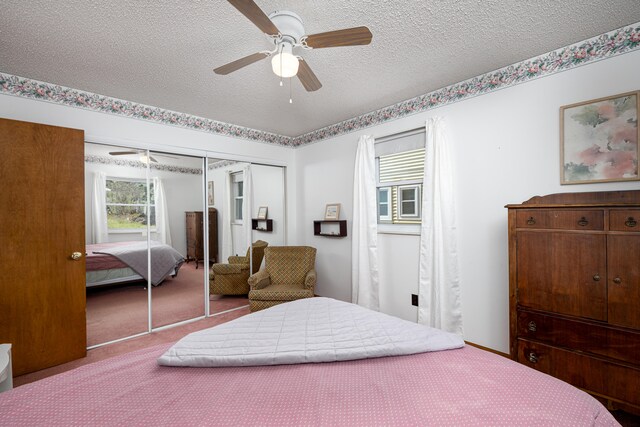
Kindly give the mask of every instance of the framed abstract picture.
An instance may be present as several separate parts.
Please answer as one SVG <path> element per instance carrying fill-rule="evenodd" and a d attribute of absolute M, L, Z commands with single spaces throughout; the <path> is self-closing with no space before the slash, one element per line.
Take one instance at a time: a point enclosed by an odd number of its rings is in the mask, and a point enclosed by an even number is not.
<path fill-rule="evenodd" d="M 640 108 L 640 91 L 636 91 L 560 107 L 561 184 L 578 184 L 585 183 L 640 180 L 638 169 L 639 140 L 638 115 Z"/>

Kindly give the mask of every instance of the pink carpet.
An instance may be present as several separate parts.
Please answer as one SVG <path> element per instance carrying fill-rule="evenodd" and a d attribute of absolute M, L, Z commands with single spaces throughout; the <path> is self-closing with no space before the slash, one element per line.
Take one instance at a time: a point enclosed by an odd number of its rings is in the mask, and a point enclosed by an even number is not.
<path fill-rule="evenodd" d="M 88 347 L 147 331 L 147 290 L 143 283 L 117 286 L 87 289 L 87 337 Z M 184 264 L 175 278 L 168 278 L 159 286 L 152 288 L 152 311 L 154 328 L 198 317 L 204 315 L 204 307 L 203 268 L 196 269 L 194 263 Z M 210 300 L 210 309 L 212 314 L 247 305 L 248 301 L 246 297 L 237 297 L 215 296 Z"/>
<path fill-rule="evenodd" d="M 14 387 L 29 383 L 67 371 L 74 369 L 81 366 L 162 343 L 173 343 L 189 333 L 218 325 L 242 316 L 249 313 L 249 308 L 245 307 L 234 311 L 199 320 L 194 322 L 152 333 L 139 337 L 111 344 L 93 349 L 87 352 L 87 357 L 32 373 L 19 376 L 14 378 Z"/>

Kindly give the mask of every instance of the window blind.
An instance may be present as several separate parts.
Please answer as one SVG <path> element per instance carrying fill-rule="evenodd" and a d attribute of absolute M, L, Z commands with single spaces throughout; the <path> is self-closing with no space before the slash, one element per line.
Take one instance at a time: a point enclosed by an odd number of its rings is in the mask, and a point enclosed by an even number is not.
<path fill-rule="evenodd" d="M 424 164 L 425 148 L 419 149 L 381 156 L 379 158 L 379 183 L 385 183 L 399 181 L 422 180 L 424 172 Z"/>

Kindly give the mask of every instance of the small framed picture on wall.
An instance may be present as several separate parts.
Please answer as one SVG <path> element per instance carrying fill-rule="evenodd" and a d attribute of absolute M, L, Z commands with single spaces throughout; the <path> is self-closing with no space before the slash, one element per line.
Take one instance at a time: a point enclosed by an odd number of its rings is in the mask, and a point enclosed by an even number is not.
<path fill-rule="evenodd" d="M 340 204 L 327 204 L 326 206 L 324 219 L 327 220 L 338 220 L 339 218 L 340 208 Z"/>
<path fill-rule="evenodd" d="M 258 212 L 257 219 L 262 219 L 260 220 L 267 219 L 268 206 L 260 206 Z"/>

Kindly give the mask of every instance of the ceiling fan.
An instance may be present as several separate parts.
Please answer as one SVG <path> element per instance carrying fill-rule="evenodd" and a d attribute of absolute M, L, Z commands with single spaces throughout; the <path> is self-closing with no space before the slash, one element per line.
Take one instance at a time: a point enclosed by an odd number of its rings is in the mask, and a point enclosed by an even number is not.
<path fill-rule="evenodd" d="M 115 156 L 126 155 L 138 155 L 141 162 L 146 163 L 150 162 L 159 163 L 152 155 L 147 156 L 146 150 L 130 150 L 128 151 L 117 151 L 109 152 L 109 155 Z M 177 157 L 166 155 L 154 153 L 155 156 L 168 158 L 177 159 Z"/>
<path fill-rule="evenodd" d="M 368 28 L 364 26 L 306 35 L 301 18 L 295 13 L 288 11 L 276 11 L 267 16 L 252 0 L 228 0 L 232 5 L 252 22 L 270 38 L 276 47 L 271 51 L 264 51 L 258 52 L 214 69 L 215 74 L 225 75 L 258 61 L 272 56 L 272 71 L 281 78 L 288 78 L 296 75 L 306 90 L 311 92 L 320 89 L 322 85 L 307 63 L 305 59 L 293 53 L 294 48 L 313 49 L 343 46 L 368 45 L 372 39 L 372 34 Z"/>

